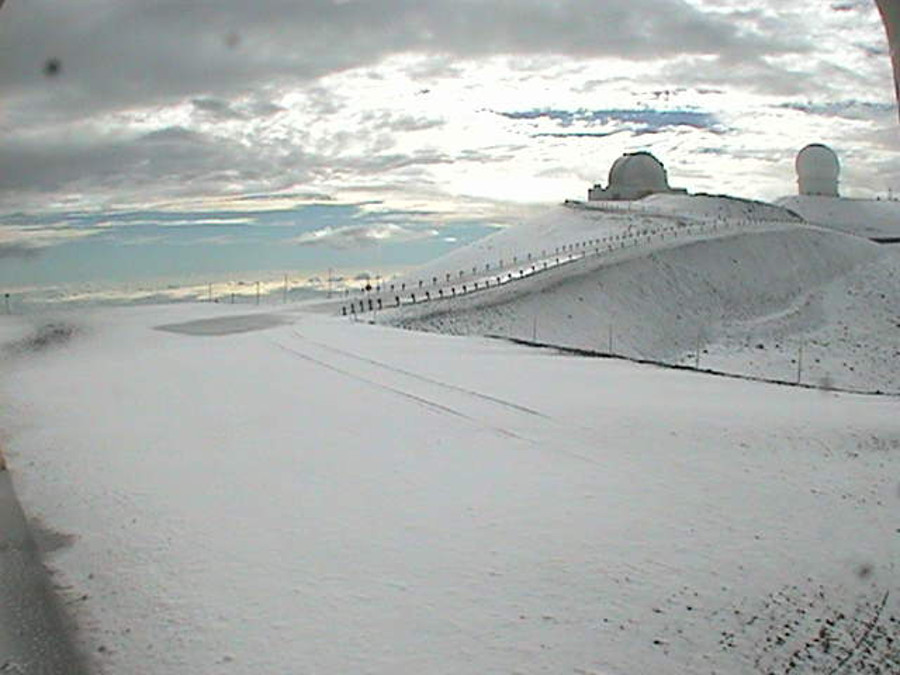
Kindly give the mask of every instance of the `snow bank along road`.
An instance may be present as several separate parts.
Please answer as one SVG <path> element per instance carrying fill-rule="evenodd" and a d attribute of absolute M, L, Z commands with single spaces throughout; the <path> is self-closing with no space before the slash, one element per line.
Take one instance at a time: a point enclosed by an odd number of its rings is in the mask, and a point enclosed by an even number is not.
<path fill-rule="evenodd" d="M 235 320 L 244 332 L 230 332 L 225 306 L 136 307 L 58 319 L 60 337 L 35 351 L 4 351 L 2 390 L 8 456 L 25 510 L 73 540 L 49 559 L 82 628 L 81 639 L 98 672 L 190 673 L 285 672 L 731 673 L 802 672 L 862 671 L 868 663 L 896 673 L 898 597 L 900 422 L 895 399 L 829 394 L 567 356 L 476 338 L 416 333 L 288 311 L 283 322 Z"/>

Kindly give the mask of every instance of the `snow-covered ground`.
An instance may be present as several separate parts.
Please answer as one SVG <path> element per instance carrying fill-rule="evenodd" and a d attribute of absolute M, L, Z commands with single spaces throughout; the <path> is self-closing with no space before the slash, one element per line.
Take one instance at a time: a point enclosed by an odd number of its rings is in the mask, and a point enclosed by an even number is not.
<path fill-rule="evenodd" d="M 730 673 L 831 671 L 850 653 L 851 671 L 871 662 L 896 672 L 898 600 L 900 420 L 896 399 L 827 393 L 666 370 L 619 361 L 571 357 L 480 338 L 416 333 L 293 311 L 249 318 L 226 307 L 184 305 L 105 310 L 55 317 L 51 327 L 3 317 L 3 434 L 18 491 L 29 514 L 74 540 L 49 558 L 99 672 L 189 673 L 286 672 Z"/>
<path fill-rule="evenodd" d="M 63 545 L 48 558 L 98 672 L 549 673 L 628 675 L 639 673 L 900 672 L 900 526 L 900 418 L 897 397 L 838 393 L 834 387 L 897 391 L 900 278 L 897 249 L 802 223 L 778 207 L 725 198 L 660 196 L 636 204 L 570 205 L 466 247 L 395 283 L 440 285 L 440 275 L 513 269 L 522 260 L 575 259 L 477 293 L 360 315 L 363 319 L 431 330 L 428 334 L 336 316 L 344 299 L 257 309 L 212 303 L 112 308 L 0 317 L 0 434 L 25 510 Z M 482 337 L 485 333 L 679 363 L 696 362 L 728 372 L 827 385 L 813 390 L 678 371 L 613 359 L 583 358 Z"/>
<path fill-rule="evenodd" d="M 793 211 L 809 222 L 836 230 L 877 240 L 900 242 L 900 202 L 893 200 L 881 200 L 838 198 L 819 196 L 797 196 L 780 198 L 777 203 L 781 206 Z"/>
<path fill-rule="evenodd" d="M 900 392 L 900 249 L 876 244 L 866 239 L 792 221 L 775 207 L 726 198 L 659 196 L 631 205 L 624 213 L 562 207 L 524 226 L 499 233 L 431 264 L 434 270 L 450 267 L 473 268 L 500 249 L 508 259 L 513 249 L 525 250 L 547 237 L 557 243 L 617 233 L 629 239 L 635 230 L 651 233 L 673 227 L 676 234 L 574 262 L 507 285 L 502 289 L 391 310 L 378 319 L 406 327 L 455 334 L 495 335 L 677 364 L 696 364 L 699 344 L 700 366 L 733 374 L 865 391 Z M 640 208 L 655 211 L 655 216 L 635 215 Z"/>

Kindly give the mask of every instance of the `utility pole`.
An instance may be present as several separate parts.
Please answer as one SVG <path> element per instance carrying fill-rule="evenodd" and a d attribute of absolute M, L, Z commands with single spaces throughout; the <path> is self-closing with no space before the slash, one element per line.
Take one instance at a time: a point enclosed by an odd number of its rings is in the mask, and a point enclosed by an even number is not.
<path fill-rule="evenodd" d="M 256 305 L 258 306 L 260 303 L 260 283 L 258 280 L 256 283 Z"/>
<path fill-rule="evenodd" d="M 286 273 L 284 276 L 284 281 L 283 300 L 285 304 L 287 303 L 288 299 L 288 276 Z"/>
<path fill-rule="evenodd" d="M 700 366 L 700 361 L 701 339 L 701 333 L 699 330 L 698 333 L 696 343 L 695 365 L 695 369 L 699 370 Z"/>

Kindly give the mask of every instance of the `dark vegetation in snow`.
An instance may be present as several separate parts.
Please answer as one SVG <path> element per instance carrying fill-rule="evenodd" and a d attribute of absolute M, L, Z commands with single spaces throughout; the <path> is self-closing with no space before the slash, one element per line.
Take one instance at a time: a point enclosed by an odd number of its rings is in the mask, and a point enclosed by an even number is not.
<path fill-rule="evenodd" d="M 64 322 L 51 322 L 39 326 L 29 335 L 6 345 L 3 350 L 13 356 L 46 352 L 69 343 L 78 331 L 77 326 Z"/>

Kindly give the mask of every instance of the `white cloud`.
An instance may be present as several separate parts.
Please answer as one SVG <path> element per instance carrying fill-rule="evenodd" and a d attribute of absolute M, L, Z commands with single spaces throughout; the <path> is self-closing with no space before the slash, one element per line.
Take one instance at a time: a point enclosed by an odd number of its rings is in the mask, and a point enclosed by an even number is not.
<path fill-rule="evenodd" d="M 438 235 L 438 231 L 434 229 L 413 229 L 394 224 L 381 223 L 377 224 L 339 227 L 328 227 L 304 234 L 291 241 L 300 245 L 322 245 L 340 249 L 360 248 L 383 243 L 397 243 L 432 238 Z"/>
<path fill-rule="evenodd" d="M 668 165 L 674 183 L 697 191 L 732 191 L 747 197 L 773 197 L 792 190 L 792 154 L 807 141 L 823 141 L 846 153 L 846 180 L 862 192 L 900 176 L 897 135 L 879 133 L 891 121 L 892 87 L 883 31 L 873 4 L 845 1 L 838 12 L 817 1 L 735 0 L 559 0 L 388 0 L 373 2 L 203 0 L 187 4 L 147 3 L 136 0 L 34 0 L 4 7 L 0 85 L 4 90 L 4 133 L 0 139 L 0 200 L 8 211 L 74 208 L 120 209 L 162 204 L 171 209 L 242 204 L 246 195 L 281 195 L 279 205 L 326 198 L 341 202 L 376 200 L 386 209 L 425 211 L 437 222 L 474 216 L 506 223 L 526 204 L 579 197 L 622 152 L 650 148 Z M 495 114 L 540 109 L 561 111 L 561 118 L 513 119 Z M 61 74 L 48 79 L 40 67 L 50 56 L 61 59 Z M 575 113 L 598 110 L 627 112 L 593 121 Z M 345 233 L 347 242 L 364 242 L 376 235 Z M 672 123 L 681 112 L 690 124 Z"/>

